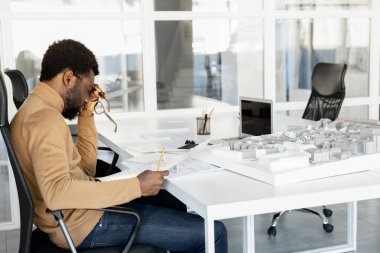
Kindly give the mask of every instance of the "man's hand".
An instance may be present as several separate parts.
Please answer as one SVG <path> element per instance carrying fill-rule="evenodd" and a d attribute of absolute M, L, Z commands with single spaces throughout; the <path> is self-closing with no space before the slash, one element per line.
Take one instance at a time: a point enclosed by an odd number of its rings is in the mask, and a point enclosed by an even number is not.
<path fill-rule="evenodd" d="M 100 88 L 98 84 L 94 84 L 93 88 L 90 94 L 89 95 L 89 99 L 86 99 L 80 114 L 82 116 L 92 116 L 92 114 L 99 99 L 100 98 L 106 99 L 106 94 Z"/>
<path fill-rule="evenodd" d="M 168 176 L 169 175 L 169 171 L 154 171 L 146 170 L 137 176 L 138 180 L 139 180 L 142 196 L 150 196 L 158 194 L 159 190 L 160 190 L 164 180 L 164 176 Z"/>

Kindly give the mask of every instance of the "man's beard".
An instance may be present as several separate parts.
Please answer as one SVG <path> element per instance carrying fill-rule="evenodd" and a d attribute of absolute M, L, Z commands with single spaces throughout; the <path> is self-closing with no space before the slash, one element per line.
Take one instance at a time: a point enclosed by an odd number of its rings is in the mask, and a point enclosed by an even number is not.
<path fill-rule="evenodd" d="M 80 82 L 78 79 L 77 81 L 73 88 L 68 90 L 66 93 L 65 98 L 65 106 L 63 110 L 62 115 L 67 119 L 71 120 L 75 118 L 79 113 L 83 105 L 83 101 L 80 90 Z"/>

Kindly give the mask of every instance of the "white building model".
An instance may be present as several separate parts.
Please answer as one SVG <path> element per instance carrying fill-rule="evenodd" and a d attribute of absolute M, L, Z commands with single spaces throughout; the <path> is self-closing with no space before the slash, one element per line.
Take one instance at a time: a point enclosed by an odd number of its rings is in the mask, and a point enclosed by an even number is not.
<path fill-rule="evenodd" d="M 237 141 L 229 142 L 230 150 L 238 151 L 242 152 L 241 159 L 259 158 L 269 154 L 286 152 L 287 153 L 297 151 L 309 153 L 310 163 L 318 163 L 344 159 L 348 159 L 353 155 L 369 155 L 375 153 L 380 153 L 380 122 L 376 121 L 357 121 L 339 120 L 332 122 L 328 119 L 323 119 L 317 122 L 315 126 L 310 125 L 306 127 L 296 126 L 288 126 L 286 131 L 267 135 L 250 137 Z"/>
<path fill-rule="evenodd" d="M 211 155 L 224 159 L 222 166 L 230 170 L 273 184 L 282 184 L 307 180 L 374 169 L 380 167 L 378 162 L 380 158 L 380 122 L 372 120 L 337 120 L 333 122 L 327 119 L 322 119 L 313 126 L 289 126 L 285 132 L 278 132 L 267 135 L 248 137 L 244 139 L 225 143 L 224 147 L 212 148 Z"/>

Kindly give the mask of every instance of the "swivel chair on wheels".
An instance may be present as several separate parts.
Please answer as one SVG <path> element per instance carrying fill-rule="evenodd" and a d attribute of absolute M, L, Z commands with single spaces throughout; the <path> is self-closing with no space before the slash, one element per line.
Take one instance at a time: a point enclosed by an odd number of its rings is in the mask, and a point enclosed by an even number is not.
<path fill-rule="evenodd" d="M 346 64 L 320 63 L 315 65 L 312 74 L 312 91 L 303 115 L 302 118 L 317 121 L 323 118 L 334 120 L 338 117 L 345 95 L 345 84 L 344 79 L 347 68 Z M 307 208 L 295 209 L 294 211 L 304 212 L 316 215 L 322 220 L 324 230 L 328 233 L 332 232 L 334 228 L 329 222 L 326 217 L 331 217 L 333 213 L 332 210 L 323 206 L 323 214 Z M 291 210 L 286 210 L 274 214 L 271 225 L 268 229 L 267 234 L 275 236 L 277 232 L 277 224 L 281 216 L 287 212 L 293 211 Z"/>
<path fill-rule="evenodd" d="M 130 208 L 120 207 L 112 207 L 100 209 L 107 212 L 114 212 L 123 213 L 126 215 L 132 215 L 135 219 L 135 223 L 131 234 L 126 245 L 117 247 L 113 246 L 88 250 L 77 250 L 73 247 L 73 243 L 64 223 L 61 210 L 51 211 L 47 209 L 47 212 L 52 213 L 55 217 L 63 232 L 67 241 L 70 251 L 61 249 L 54 245 L 50 240 L 47 234 L 38 229 L 33 230 L 34 204 L 26 182 L 24 176 L 23 171 L 19 162 L 11 141 L 10 131 L 10 127 L 8 119 L 8 105 L 7 92 L 2 73 L 0 71 L 0 132 L 5 144 L 16 184 L 18 196 L 20 216 L 20 236 L 19 253 L 68 253 L 72 252 L 93 253 L 143 253 L 162 253 L 167 251 L 148 245 L 132 245 L 139 227 L 140 221 L 139 214 L 134 210 Z"/>

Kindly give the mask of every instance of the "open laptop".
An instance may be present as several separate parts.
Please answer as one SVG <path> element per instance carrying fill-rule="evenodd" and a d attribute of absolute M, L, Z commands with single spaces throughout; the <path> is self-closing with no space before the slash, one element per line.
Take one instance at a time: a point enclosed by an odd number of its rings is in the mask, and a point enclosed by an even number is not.
<path fill-rule="evenodd" d="M 272 100 L 246 97 L 239 97 L 240 120 L 240 124 L 239 137 L 244 138 L 248 136 L 258 136 L 266 134 L 271 134 L 273 129 L 273 105 Z"/>
<path fill-rule="evenodd" d="M 220 140 L 212 140 L 210 144 L 216 144 L 222 141 L 232 141 L 242 139 L 249 136 L 258 136 L 266 134 L 271 134 L 273 129 L 273 104 L 272 100 L 266 99 L 255 98 L 247 97 L 239 97 L 239 109 L 240 119 L 239 136 L 235 137 L 228 138 Z"/>

